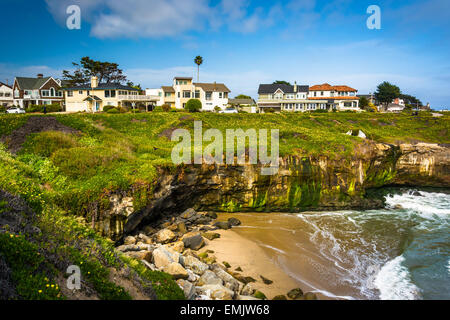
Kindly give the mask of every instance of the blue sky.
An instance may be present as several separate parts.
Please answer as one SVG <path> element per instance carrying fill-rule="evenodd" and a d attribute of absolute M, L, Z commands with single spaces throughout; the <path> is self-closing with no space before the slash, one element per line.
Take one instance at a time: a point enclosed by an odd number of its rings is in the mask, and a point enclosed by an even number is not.
<path fill-rule="evenodd" d="M 282 80 L 312 85 L 323 83 L 351 85 L 363 93 L 373 92 L 379 83 L 386 80 L 398 85 L 404 93 L 414 95 L 438 109 L 450 109 L 450 1 L 446 0 L 333 0 L 329 1 L 313 0 L 269 1 L 231 0 L 3 0 L 0 18 L 2 45 L 0 52 L 0 81 L 11 80 L 16 76 L 34 76 L 38 73 L 60 77 L 62 69 L 71 69 L 71 61 L 79 61 L 82 56 L 119 63 L 130 80 L 147 88 L 170 84 L 173 77 L 179 75 L 196 77 L 196 69 L 193 60 L 196 55 L 202 55 L 206 61 L 201 68 L 200 77 L 203 82 L 211 81 L 224 82 L 232 91 L 233 96 L 242 93 L 255 97 L 259 84 Z M 69 30 L 66 26 L 66 8 L 73 3 L 81 6 L 82 30 Z M 381 30 L 369 30 L 366 25 L 367 9 L 371 4 L 381 7 Z"/>

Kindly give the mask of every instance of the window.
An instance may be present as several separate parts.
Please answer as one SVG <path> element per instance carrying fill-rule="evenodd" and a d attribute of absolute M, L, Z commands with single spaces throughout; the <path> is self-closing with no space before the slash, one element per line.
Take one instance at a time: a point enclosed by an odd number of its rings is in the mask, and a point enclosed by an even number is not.
<path fill-rule="evenodd" d="M 73 97 L 73 91 L 67 91 L 67 96 L 69 97 Z"/>
<path fill-rule="evenodd" d="M 4 96 L 3 92 L 0 92 L 0 97 L 3 97 Z"/>
<path fill-rule="evenodd" d="M 171 97 L 172 94 L 169 92 L 165 92 L 165 97 Z"/>
<path fill-rule="evenodd" d="M 42 96 L 45 97 L 49 97 L 50 95 L 50 91 L 48 90 L 42 90 L 41 93 L 42 91 Z"/>
<path fill-rule="evenodd" d="M 32 93 L 32 91 L 30 90 L 25 90 L 24 93 L 26 95 L 31 95 Z"/>
<path fill-rule="evenodd" d="M 5 93 L 4 96 L 7 97 L 11 97 L 11 93 Z"/>
<path fill-rule="evenodd" d="M 208 101 L 212 100 L 212 92 L 206 92 L 206 100 Z"/>
<path fill-rule="evenodd" d="M 314 97 L 317 97 L 317 92 L 314 92 Z"/>
<path fill-rule="evenodd" d="M 191 92 L 189 91 L 183 91 L 183 98 L 190 98 L 191 96 Z"/>
<path fill-rule="evenodd" d="M 223 93 L 221 92 L 219 92 L 219 99 L 222 99 L 223 97 Z"/>
<path fill-rule="evenodd" d="M 181 96 L 181 94 L 182 93 L 178 92 L 178 98 L 182 97 Z"/>
<path fill-rule="evenodd" d="M 201 91 L 197 90 L 195 92 L 195 97 L 196 99 L 200 99 L 200 92 Z"/>
<path fill-rule="evenodd" d="M 14 94 L 14 95 L 17 99 L 20 95 L 20 93 L 18 89 L 15 89 Z"/>
<path fill-rule="evenodd" d="M 55 90 L 56 89 L 52 88 L 50 90 L 50 95 L 51 97 L 55 97 Z"/>
<path fill-rule="evenodd" d="M 344 107 L 352 107 L 352 102 L 344 102 Z"/>
<path fill-rule="evenodd" d="M 322 90 L 321 95 L 322 96 L 324 96 L 324 92 Z"/>

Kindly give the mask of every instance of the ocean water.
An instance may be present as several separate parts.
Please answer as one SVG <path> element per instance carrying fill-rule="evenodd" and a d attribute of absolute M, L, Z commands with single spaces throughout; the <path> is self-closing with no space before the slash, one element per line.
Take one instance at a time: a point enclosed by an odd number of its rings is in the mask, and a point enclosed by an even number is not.
<path fill-rule="evenodd" d="M 450 191 L 422 191 L 402 189 L 386 195 L 386 208 L 379 210 L 319 212 L 271 215 L 242 215 L 243 225 L 237 232 L 256 241 L 286 273 L 307 289 L 332 299 L 372 299 L 393 300 L 450 299 Z"/>

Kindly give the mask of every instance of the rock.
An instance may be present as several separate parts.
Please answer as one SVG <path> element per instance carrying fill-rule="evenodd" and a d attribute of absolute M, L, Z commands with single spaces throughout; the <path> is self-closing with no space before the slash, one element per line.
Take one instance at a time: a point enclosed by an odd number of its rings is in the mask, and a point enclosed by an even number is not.
<path fill-rule="evenodd" d="M 194 283 L 198 281 L 200 277 L 200 276 L 197 275 L 192 271 L 188 269 L 186 269 L 188 273 L 189 277 L 187 280 L 190 282 Z"/>
<path fill-rule="evenodd" d="M 233 217 L 228 219 L 228 223 L 231 227 L 233 226 L 237 226 L 241 225 L 241 221 L 238 219 Z"/>
<path fill-rule="evenodd" d="M 201 275 L 209 269 L 208 265 L 207 265 L 196 258 L 192 256 L 184 256 L 182 260 L 182 265 L 186 268 L 190 269 L 191 270 L 195 273 L 199 275 Z"/>
<path fill-rule="evenodd" d="M 257 291 L 254 293 L 254 297 L 258 299 L 265 300 L 267 300 L 267 298 L 264 293 L 260 292 L 262 291 Z"/>
<path fill-rule="evenodd" d="M 152 244 L 153 242 L 151 238 L 142 233 L 140 233 L 138 237 L 144 244 Z"/>
<path fill-rule="evenodd" d="M 168 228 L 171 224 L 171 222 L 167 221 L 168 222 L 163 222 L 165 223 L 161 224 L 161 228 L 163 229 Z"/>
<path fill-rule="evenodd" d="M 157 230 L 150 226 L 146 226 L 143 231 L 145 231 L 143 232 L 147 235 L 152 235 L 156 233 L 157 231 Z"/>
<path fill-rule="evenodd" d="M 235 271 L 240 272 L 244 271 L 240 268 L 242 267 L 237 267 L 235 270 Z"/>
<path fill-rule="evenodd" d="M 202 236 L 207 239 L 211 241 L 215 239 L 220 238 L 221 235 L 218 233 L 208 232 L 204 232 L 206 233 L 202 233 Z"/>
<path fill-rule="evenodd" d="M 260 276 L 261 280 L 262 278 L 263 283 L 267 285 L 271 285 L 273 282 L 273 281 L 268 279 L 261 275 Z"/>
<path fill-rule="evenodd" d="M 136 251 L 140 251 L 139 248 L 139 246 L 132 244 L 128 245 L 122 245 L 116 248 L 119 251 L 123 252 Z"/>
<path fill-rule="evenodd" d="M 153 257 L 153 261 L 155 265 L 158 269 L 163 269 L 165 268 L 173 262 L 180 262 L 178 261 L 174 261 L 172 254 L 163 246 L 160 247 L 154 250 L 152 255 Z"/>
<path fill-rule="evenodd" d="M 212 220 L 212 219 L 206 216 L 202 215 L 200 215 L 195 221 L 196 224 L 199 225 L 204 225 L 209 224 Z"/>
<path fill-rule="evenodd" d="M 125 253 L 123 253 L 127 256 L 134 259 L 139 260 L 144 260 L 148 262 L 151 262 L 152 260 L 152 253 L 148 251 L 140 251 L 138 252 L 134 251 L 130 251 Z"/>
<path fill-rule="evenodd" d="M 168 243 L 172 241 L 176 238 L 176 236 L 172 231 L 167 229 L 162 229 L 164 230 L 160 230 L 156 235 L 156 238 L 157 242 L 164 244 Z"/>
<path fill-rule="evenodd" d="M 246 296 L 252 296 L 255 292 L 256 291 L 252 284 L 249 283 L 244 286 L 241 291 L 240 294 Z"/>
<path fill-rule="evenodd" d="M 210 297 L 215 300 L 232 300 L 234 296 L 234 292 L 229 289 L 228 289 L 221 285 L 203 285 L 205 286 L 197 287 L 197 290 L 201 291 L 200 292 L 200 293 Z"/>
<path fill-rule="evenodd" d="M 169 248 L 179 253 L 183 253 L 184 249 L 185 249 L 183 241 L 178 241 L 174 243 L 168 245 Z"/>
<path fill-rule="evenodd" d="M 177 231 L 178 229 L 178 225 L 176 224 L 172 224 L 168 226 L 167 229 L 173 232 Z"/>
<path fill-rule="evenodd" d="M 403 206 L 402 206 L 399 204 L 395 205 L 394 208 L 396 210 L 400 210 L 404 209 Z"/>
<path fill-rule="evenodd" d="M 219 221 L 214 223 L 214 226 L 220 229 L 227 230 L 231 228 L 231 227 L 228 222 Z"/>
<path fill-rule="evenodd" d="M 147 260 L 141 260 L 142 263 L 148 268 L 153 271 L 157 271 L 157 269 L 155 265 L 146 261 Z"/>
<path fill-rule="evenodd" d="M 303 297 L 303 291 L 299 288 L 295 288 L 297 289 L 291 289 L 293 290 L 289 291 L 287 295 L 289 298 L 294 300 L 300 298 L 302 295 Z"/>
<path fill-rule="evenodd" d="M 285 295 L 278 295 L 276 296 L 271 300 L 288 300 Z"/>
<path fill-rule="evenodd" d="M 124 240 L 124 245 L 131 245 L 136 244 L 137 241 L 135 237 L 131 236 L 127 236 Z"/>
<path fill-rule="evenodd" d="M 182 234 L 186 234 L 188 231 L 184 222 L 179 222 L 177 225 L 177 231 L 181 233 Z"/>
<path fill-rule="evenodd" d="M 185 235 L 184 235 L 182 239 L 185 248 L 189 248 L 196 251 L 200 249 L 204 246 L 205 242 L 204 242 L 203 238 L 200 233 L 189 233 Z"/>
<path fill-rule="evenodd" d="M 248 276 L 242 276 L 238 274 L 235 274 L 234 277 L 241 282 L 245 284 L 256 282 L 257 281 L 253 278 Z"/>
<path fill-rule="evenodd" d="M 193 284 L 188 281 L 181 279 L 180 279 L 176 281 L 177 283 L 184 292 L 186 299 L 189 300 L 193 299 L 195 294 L 195 288 Z"/>
<path fill-rule="evenodd" d="M 207 214 L 206 212 L 206 216 L 212 219 L 217 219 L 217 217 L 218 217 L 216 213 L 212 212 L 208 212 Z"/>
<path fill-rule="evenodd" d="M 200 278 L 197 284 L 198 286 L 211 285 L 220 284 L 218 285 L 223 285 L 223 280 L 218 277 L 215 273 L 209 270 L 207 270 Z"/>
<path fill-rule="evenodd" d="M 231 266 L 228 262 L 224 261 L 222 263 L 227 269 L 230 268 L 231 268 Z"/>
<path fill-rule="evenodd" d="M 187 279 L 189 278 L 189 274 L 188 273 L 180 264 L 176 262 L 172 262 L 166 267 L 164 269 L 165 272 L 173 276 L 175 280 L 180 279 Z"/>
<path fill-rule="evenodd" d="M 316 294 L 310 292 L 306 293 L 303 297 L 304 297 L 304 300 L 318 300 L 317 296 L 316 295 Z"/>
<path fill-rule="evenodd" d="M 241 288 L 241 284 L 232 276 L 221 268 L 216 266 L 213 266 L 213 270 L 216 275 L 224 282 L 224 286 L 229 289 L 233 291 L 238 293 L 239 292 Z"/>
<path fill-rule="evenodd" d="M 414 196 L 423 197 L 421 193 L 417 191 L 415 191 L 411 194 Z"/>
<path fill-rule="evenodd" d="M 188 219 L 189 219 L 195 215 L 196 215 L 196 211 L 194 209 L 190 208 L 191 209 L 188 209 L 181 214 L 180 217 L 187 220 Z"/>

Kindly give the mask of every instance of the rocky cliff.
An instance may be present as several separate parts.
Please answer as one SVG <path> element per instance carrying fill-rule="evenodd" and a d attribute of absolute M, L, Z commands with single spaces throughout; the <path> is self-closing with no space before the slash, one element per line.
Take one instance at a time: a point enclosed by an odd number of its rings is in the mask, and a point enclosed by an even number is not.
<path fill-rule="evenodd" d="M 111 209 L 103 214 L 96 226 L 102 233 L 114 239 L 120 239 L 122 235 L 133 231 L 139 226 L 161 215 L 179 212 L 190 207 L 203 211 L 253 212 L 266 211 L 274 211 L 291 212 L 309 210 L 347 209 L 354 208 L 362 209 L 379 207 L 383 202 L 379 199 L 370 199 L 366 195 L 368 189 L 392 185 L 446 187 L 450 187 L 450 157 L 449 146 L 426 143 L 393 145 L 365 141 L 357 146 L 351 158 L 337 157 L 333 159 L 325 157 L 308 157 L 290 156 L 280 159 L 280 167 L 278 173 L 272 176 L 261 175 L 260 165 L 230 166 L 223 165 L 181 166 L 174 170 L 160 169 L 159 178 L 154 189 L 153 197 L 143 209 L 133 210 L 129 196 L 113 196 L 111 203 Z"/>

